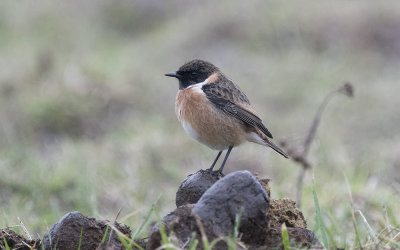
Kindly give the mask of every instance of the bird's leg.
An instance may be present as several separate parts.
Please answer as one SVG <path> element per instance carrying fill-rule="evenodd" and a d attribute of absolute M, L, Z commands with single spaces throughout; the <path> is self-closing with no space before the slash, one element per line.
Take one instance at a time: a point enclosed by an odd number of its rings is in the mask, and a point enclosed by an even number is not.
<path fill-rule="evenodd" d="M 217 156 L 209 169 L 207 169 L 208 172 L 212 172 L 214 167 L 222 152 L 223 151 L 219 151 L 219 154 L 218 152 Z"/>
<path fill-rule="evenodd" d="M 230 153 L 233 148 L 233 146 L 230 146 L 228 149 L 227 153 L 226 154 L 222 164 L 220 168 L 216 171 L 215 172 L 215 173 L 220 174 L 221 174 L 225 164 L 227 160 L 227 157 L 228 159 Z"/>

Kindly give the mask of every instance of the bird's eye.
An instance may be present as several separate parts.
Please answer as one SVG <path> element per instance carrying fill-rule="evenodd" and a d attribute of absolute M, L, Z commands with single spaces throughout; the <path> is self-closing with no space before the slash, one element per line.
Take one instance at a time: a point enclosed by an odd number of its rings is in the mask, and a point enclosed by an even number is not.
<path fill-rule="evenodd" d="M 192 77 L 193 76 L 197 76 L 197 72 L 191 72 Z"/>

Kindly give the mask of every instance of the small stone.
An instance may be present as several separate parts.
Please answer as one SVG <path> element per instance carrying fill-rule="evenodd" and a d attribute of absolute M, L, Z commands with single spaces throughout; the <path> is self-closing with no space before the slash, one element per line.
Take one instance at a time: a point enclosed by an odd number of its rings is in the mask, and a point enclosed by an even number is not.
<path fill-rule="evenodd" d="M 258 237 L 264 233 L 264 229 L 268 226 L 268 219 L 266 215 L 268 210 L 269 200 L 268 195 L 262 186 L 249 171 L 238 171 L 229 174 L 217 182 L 205 192 L 201 198 L 194 206 L 193 213 L 201 219 L 203 223 L 211 224 L 214 232 L 217 236 L 226 236 L 233 232 L 235 219 L 236 215 L 241 213 L 241 217 L 239 231 L 244 233 L 242 239 L 245 243 L 247 239 L 246 235 L 250 238 Z"/>

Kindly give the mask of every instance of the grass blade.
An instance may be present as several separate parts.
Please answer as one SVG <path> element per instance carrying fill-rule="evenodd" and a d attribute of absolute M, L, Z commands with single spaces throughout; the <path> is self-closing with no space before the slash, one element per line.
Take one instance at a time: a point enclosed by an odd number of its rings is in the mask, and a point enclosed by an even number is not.
<path fill-rule="evenodd" d="M 355 215 L 354 205 L 351 190 L 350 185 L 347 177 L 345 173 L 343 172 L 344 177 L 346 184 L 346 185 L 350 200 L 351 211 L 353 227 L 355 232 L 355 243 L 358 244 L 359 247 L 361 247 L 361 242 L 359 234 L 356 220 Z M 356 244 L 355 249 L 357 246 Z"/>
<path fill-rule="evenodd" d="M 239 212 L 239 213 L 235 215 L 235 219 L 233 235 L 228 239 L 228 249 L 231 250 L 235 250 L 236 248 L 237 243 L 239 234 L 239 230 L 240 222 L 243 210 L 243 207 L 242 207 Z"/>
<path fill-rule="evenodd" d="M 204 247 L 205 250 L 207 249 L 208 250 L 212 250 L 217 243 L 223 239 L 221 238 L 218 238 L 214 239 L 209 245 L 207 240 L 207 248 Z"/>
<path fill-rule="evenodd" d="M 132 245 L 133 245 L 139 249 L 141 250 L 145 250 L 140 246 L 132 239 L 127 236 L 117 229 L 114 225 L 110 224 L 108 224 L 109 228 L 110 226 L 112 230 L 116 232 L 117 236 L 123 245 L 124 245 L 125 249 L 132 249 Z"/>
<path fill-rule="evenodd" d="M 399 250 L 400 248 L 400 242 L 396 242 L 396 240 L 399 236 L 400 238 L 400 232 L 398 233 L 393 237 L 390 239 L 389 240 L 388 244 L 392 245 L 393 246 L 398 248 Z"/>
<path fill-rule="evenodd" d="M 143 221 L 142 222 L 139 226 L 135 231 L 133 235 L 132 234 L 132 239 L 136 239 L 136 238 L 143 228 L 149 221 L 150 217 L 154 210 L 155 205 L 154 202 L 151 206 L 151 207 L 146 214 Z"/>
<path fill-rule="evenodd" d="M 19 220 L 21 228 L 22 228 L 24 232 L 27 236 L 29 240 L 32 240 L 32 238 L 30 234 L 29 233 L 29 232 L 20 218 L 21 217 L 17 217 L 18 221 Z"/>
<path fill-rule="evenodd" d="M 194 250 L 196 249 L 199 242 L 196 238 L 195 232 L 194 234 L 193 232 L 188 248 L 188 250 Z"/>
<path fill-rule="evenodd" d="M 316 222 L 317 226 L 320 231 L 321 236 L 323 244 L 324 244 L 325 248 L 330 249 L 330 248 L 326 232 L 326 228 L 324 224 L 320 208 L 318 198 L 316 191 L 315 181 L 314 180 L 314 176 L 312 180 L 313 185 L 312 186 L 312 190 L 314 201 L 315 208 L 316 212 Z"/>
<path fill-rule="evenodd" d="M 238 238 L 239 234 L 239 229 L 241 218 L 243 211 L 243 207 L 241 207 L 240 212 L 237 214 L 235 216 L 234 233 L 234 235 L 233 236 L 235 240 Z"/>
<path fill-rule="evenodd" d="M 288 231 L 286 226 L 285 223 L 283 223 L 281 228 L 282 244 L 283 244 L 284 250 L 289 250 L 290 248 L 290 243 Z"/>
<path fill-rule="evenodd" d="M 131 250 L 132 248 L 129 243 L 123 236 L 118 233 L 117 234 L 117 235 L 120 241 L 127 250 Z M 143 248 L 141 248 L 141 250 L 143 250 Z M 140 249 L 140 247 L 138 248 Z"/>
<path fill-rule="evenodd" d="M 80 237 L 78 246 L 78 250 L 82 249 L 81 248 L 82 240 L 83 232 L 83 228 L 81 228 Z"/>
<path fill-rule="evenodd" d="M 360 210 L 355 211 L 359 214 L 362 219 L 363 222 L 369 234 L 374 241 L 376 243 L 380 242 L 379 241 L 374 231 L 363 214 Z"/>
<path fill-rule="evenodd" d="M 4 237 L 5 248 L 6 250 L 10 250 L 10 248 L 7 243 L 6 239 Z"/>
<path fill-rule="evenodd" d="M 101 243 L 104 243 L 109 229 L 109 226 L 107 225 L 105 232 L 101 241 Z"/>
<path fill-rule="evenodd" d="M 137 248 L 141 250 L 145 250 L 139 245 L 132 239 L 132 240 L 129 244 L 129 249 L 132 249 L 132 245 Z"/>
<path fill-rule="evenodd" d="M 154 206 L 155 213 L 157 217 L 157 222 L 158 224 L 161 237 L 161 241 L 163 249 L 170 250 L 174 248 L 169 247 L 167 247 L 172 245 L 172 244 L 169 239 L 167 234 L 165 230 L 165 228 L 162 222 L 159 214 L 156 208 Z"/>
<path fill-rule="evenodd" d="M 194 215 L 195 219 L 200 232 L 202 244 L 203 244 L 203 249 L 206 250 L 210 250 L 211 248 L 208 241 L 207 236 L 204 230 L 203 226 L 199 217 L 195 214 Z"/>

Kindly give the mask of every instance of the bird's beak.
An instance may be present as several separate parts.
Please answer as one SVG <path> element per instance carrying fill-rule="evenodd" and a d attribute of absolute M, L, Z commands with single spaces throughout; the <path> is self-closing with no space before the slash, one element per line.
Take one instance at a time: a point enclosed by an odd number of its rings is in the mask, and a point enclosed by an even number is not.
<path fill-rule="evenodd" d="M 165 76 L 174 77 L 180 79 L 181 77 L 182 76 L 175 72 L 171 72 L 173 73 L 169 73 L 165 74 Z"/>

